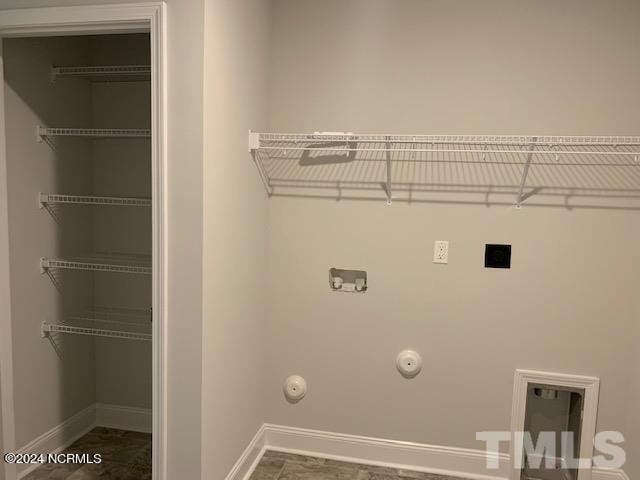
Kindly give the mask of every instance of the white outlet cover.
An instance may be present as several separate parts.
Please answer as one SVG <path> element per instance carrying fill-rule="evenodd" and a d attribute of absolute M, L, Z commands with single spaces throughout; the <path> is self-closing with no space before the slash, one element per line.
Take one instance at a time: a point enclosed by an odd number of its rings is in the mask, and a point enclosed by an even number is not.
<path fill-rule="evenodd" d="M 440 240 L 436 240 L 434 243 L 433 263 L 442 264 L 448 264 L 449 243 L 448 241 Z"/>
<path fill-rule="evenodd" d="M 412 378 L 418 375 L 422 368 L 422 359 L 419 353 L 413 350 L 408 349 L 400 352 L 396 358 L 396 366 L 399 372 L 406 378 Z"/>
<path fill-rule="evenodd" d="M 286 379 L 284 383 L 283 388 L 284 393 L 288 400 L 295 403 L 299 401 L 304 398 L 307 392 L 307 384 L 306 380 L 302 377 L 298 375 L 292 375 Z"/>

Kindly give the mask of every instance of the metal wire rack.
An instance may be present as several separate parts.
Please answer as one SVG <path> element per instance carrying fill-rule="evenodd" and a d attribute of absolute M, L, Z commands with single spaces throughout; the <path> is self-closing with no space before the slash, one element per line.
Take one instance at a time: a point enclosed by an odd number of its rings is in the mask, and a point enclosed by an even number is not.
<path fill-rule="evenodd" d="M 47 205 L 64 204 L 91 205 L 129 206 L 142 207 L 150 207 L 152 204 L 150 198 L 126 197 L 91 196 L 64 195 L 62 194 L 48 194 L 40 193 L 38 199 L 40 207 L 44 209 Z"/>
<path fill-rule="evenodd" d="M 503 168 L 514 178 L 511 182 L 518 207 L 527 197 L 528 181 L 532 180 L 531 171 L 538 169 L 545 185 L 557 186 L 558 182 L 551 179 L 553 168 L 562 177 L 563 185 L 572 188 L 581 186 L 588 177 L 596 177 L 592 169 L 613 169 L 620 173 L 611 173 L 621 190 L 629 191 L 639 189 L 638 178 L 640 174 L 640 136 L 534 136 L 462 135 L 366 135 L 338 132 L 305 134 L 249 132 L 249 149 L 255 160 L 261 177 L 269 195 L 274 194 L 276 188 L 312 187 L 317 188 L 371 188 L 382 189 L 388 202 L 392 200 L 394 191 L 410 190 L 440 185 L 433 178 L 447 167 L 454 173 L 448 177 L 467 176 L 483 177 L 482 172 Z"/>
<path fill-rule="evenodd" d="M 54 82 L 60 77 L 66 77 L 85 78 L 91 81 L 149 81 L 151 73 L 151 65 L 118 65 L 116 66 L 53 66 L 51 70 L 51 81 Z"/>
<path fill-rule="evenodd" d="M 151 325 L 152 318 L 151 310 L 144 310 L 98 307 L 92 307 L 79 314 L 70 317 L 59 323 L 42 322 L 41 330 L 43 338 L 52 333 L 62 333 L 104 337 L 148 341 L 152 340 Z"/>
<path fill-rule="evenodd" d="M 51 137 L 73 137 L 96 138 L 151 138 L 151 129 L 105 129 L 83 128 L 46 128 L 38 125 L 37 130 L 37 140 L 41 141 L 46 138 Z"/>
<path fill-rule="evenodd" d="M 152 273 L 151 262 L 151 256 L 147 255 L 113 254 L 115 253 L 98 253 L 89 255 L 64 258 L 41 258 L 40 263 L 41 273 L 46 273 L 51 270 L 61 269 L 105 272 L 139 274 L 146 274 L 148 275 Z"/>

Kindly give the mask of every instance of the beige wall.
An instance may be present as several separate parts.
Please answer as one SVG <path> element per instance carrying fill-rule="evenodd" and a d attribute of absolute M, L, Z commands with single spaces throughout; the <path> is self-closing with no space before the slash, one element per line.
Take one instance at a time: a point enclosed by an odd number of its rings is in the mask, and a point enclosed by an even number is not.
<path fill-rule="evenodd" d="M 50 69 L 52 64 L 72 64 L 86 61 L 87 49 L 83 41 L 72 37 L 6 39 L 3 44 L 7 160 L 10 266 L 11 270 L 11 312 L 13 352 L 13 390 L 17 447 L 23 446 L 94 402 L 95 398 L 94 356 L 93 343 L 85 338 L 54 335 L 48 340 L 40 337 L 39 328 L 42 321 L 56 322 L 92 303 L 93 283 L 91 274 L 80 272 L 56 272 L 50 277 L 39 272 L 39 258 L 70 255 L 90 251 L 93 239 L 91 210 L 82 209 L 55 209 L 50 212 L 37 207 L 38 192 L 70 192 L 80 194 L 90 193 L 92 173 L 90 142 L 57 140 L 53 146 L 35 141 L 36 125 L 55 126 L 81 125 L 90 123 L 90 89 L 89 85 L 50 84 Z"/>
<path fill-rule="evenodd" d="M 167 318 L 168 324 L 167 352 L 168 384 L 168 412 L 167 425 L 169 478 L 200 478 L 202 352 L 200 347 L 202 336 L 202 236 L 203 80 L 204 46 L 204 0 L 167 0 L 168 64 L 168 162 L 167 183 L 169 268 L 167 275 L 169 285 Z M 0 9 L 114 3 L 138 3 L 136 0 L 1 0 Z"/>
<path fill-rule="evenodd" d="M 265 347 L 271 340 L 265 336 L 266 311 L 267 229 L 267 200 L 256 171 L 247 153 L 247 133 L 250 128 L 266 128 L 267 116 L 269 44 L 268 34 L 269 4 L 264 1 L 207 0 L 205 11 L 205 89 L 204 242 L 203 310 L 204 315 L 203 354 L 203 478 L 224 478 L 265 419 L 262 383 Z"/>
<path fill-rule="evenodd" d="M 598 429 L 630 431 L 628 382 L 637 372 L 631 364 L 638 258 L 630 255 L 638 238 L 637 212 L 475 205 L 400 203 L 274 198 L 270 201 L 270 259 L 267 394 L 268 422 L 459 447 L 481 448 L 474 435 L 479 430 L 509 429 L 513 371 L 526 368 L 594 375 L 603 379 Z M 275 132 L 348 131 L 371 133 L 638 134 L 640 93 L 634 84 L 640 73 L 638 16 L 640 4 L 632 1 L 494 2 L 453 1 L 279 0 L 275 2 L 271 75 L 270 130 Z M 368 269 L 370 286 L 366 295 L 341 295 L 328 292 L 327 269 L 334 266 Z M 424 371 L 414 381 L 403 380 L 394 369 L 395 353 L 408 346 L 419 350 L 425 359 Z M 507 271 L 483 269 L 484 243 L 513 243 L 513 270 Z M 309 396 L 297 405 L 288 405 L 281 393 L 281 381 L 293 372 L 307 377 Z M 450 240 L 450 264 L 434 265 L 431 261 L 434 239 Z M 637 445 L 628 444 L 632 458 Z M 615 245 L 601 255 L 603 245 Z"/>
<path fill-rule="evenodd" d="M 99 338 L 96 342 L 96 402 L 142 408 L 152 408 L 152 365 L 151 342 L 129 341 L 117 341 Z M 139 140 L 104 140 L 92 142 L 94 167 L 93 188 L 94 194 L 140 197 L 151 197 L 151 144 L 147 139 Z M 150 128 L 151 94 L 149 82 L 97 82 L 92 84 L 92 114 L 95 127 Z M 94 249 L 99 252 L 109 251 L 151 255 L 151 210 L 147 208 L 116 208 L 94 208 Z M 95 276 L 94 301 L 96 306 L 110 306 L 148 310 L 152 302 L 151 276 L 138 275 L 100 274 Z M 96 65 L 123 64 L 121 65 L 149 64 L 149 36 L 145 34 L 127 35 L 94 36 L 90 39 L 92 63 Z"/>

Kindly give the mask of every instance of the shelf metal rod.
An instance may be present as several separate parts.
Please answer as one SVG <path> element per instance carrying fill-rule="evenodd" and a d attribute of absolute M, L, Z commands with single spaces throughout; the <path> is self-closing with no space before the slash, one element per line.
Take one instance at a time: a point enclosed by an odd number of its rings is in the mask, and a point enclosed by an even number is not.
<path fill-rule="evenodd" d="M 392 174 L 391 167 L 392 169 L 391 162 L 391 147 L 390 143 L 386 143 L 386 186 L 387 204 L 390 205 L 392 204 Z"/>
<path fill-rule="evenodd" d="M 529 149 L 513 150 L 479 149 L 453 149 L 449 148 L 445 149 L 425 148 L 418 149 L 400 148 L 394 148 L 390 151 L 397 152 L 436 153 L 456 153 L 467 154 L 471 153 L 486 154 L 529 154 Z M 542 155 L 561 156 L 565 155 L 606 156 L 637 157 L 640 153 L 637 151 L 630 152 L 622 151 L 617 151 L 607 152 L 603 151 L 553 150 L 537 150 L 534 155 Z M 334 148 L 328 147 L 324 148 L 314 147 L 295 147 L 281 146 L 275 147 L 261 146 L 260 150 L 298 151 L 331 152 L 338 152 L 343 153 L 347 151 L 352 152 L 387 152 L 390 148 Z M 370 143 L 378 143 L 376 142 L 367 142 Z"/>
<path fill-rule="evenodd" d="M 516 199 L 516 207 L 520 208 L 524 199 L 524 189 L 526 185 L 526 182 L 530 167 L 534 151 L 536 146 L 535 143 L 535 138 L 534 138 L 529 151 L 526 162 L 523 169 L 523 173 L 521 181 L 519 188 L 519 192 Z"/>
<path fill-rule="evenodd" d="M 39 193 L 39 203 L 41 208 L 51 204 L 67 204 L 90 205 L 132 206 L 143 207 L 148 207 L 152 205 L 150 198 L 122 197 L 92 196 L 81 196 L 57 194 L 49 194 Z"/>

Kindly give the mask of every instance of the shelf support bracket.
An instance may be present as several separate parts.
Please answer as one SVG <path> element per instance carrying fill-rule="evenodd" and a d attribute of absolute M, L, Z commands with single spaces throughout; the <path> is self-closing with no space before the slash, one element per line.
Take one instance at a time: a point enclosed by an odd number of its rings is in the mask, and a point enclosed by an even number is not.
<path fill-rule="evenodd" d="M 528 175 L 537 140 L 537 137 L 533 137 L 532 140 L 527 157 L 523 170 L 523 173 L 520 185 L 518 194 L 516 200 L 516 207 L 521 208 L 523 202 L 527 197 L 524 193 L 525 188 Z"/>
<path fill-rule="evenodd" d="M 260 134 L 256 132 L 251 132 L 253 131 L 249 130 L 248 135 L 248 151 L 251 152 L 255 151 L 255 150 L 259 149 L 260 145 Z"/>
<path fill-rule="evenodd" d="M 44 322 L 41 322 L 41 337 L 44 338 L 48 337 L 51 331 L 50 327 L 46 321 L 42 321 Z"/>
<path fill-rule="evenodd" d="M 392 204 L 392 183 L 391 179 L 392 175 L 391 167 L 392 169 L 391 156 L 391 144 L 390 139 L 391 138 L 387 137 L 387 142 L 385 143 L 386 149 L 386 181 L 385 188 L 387 199 L 387 204 L 390 205 Z"/>

